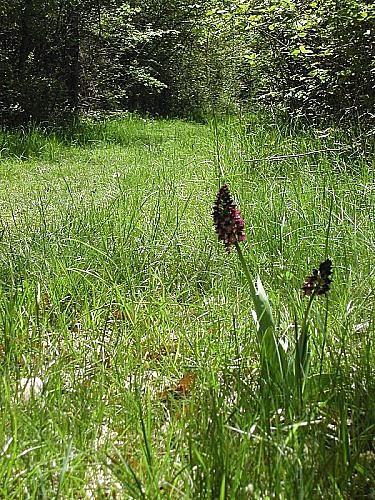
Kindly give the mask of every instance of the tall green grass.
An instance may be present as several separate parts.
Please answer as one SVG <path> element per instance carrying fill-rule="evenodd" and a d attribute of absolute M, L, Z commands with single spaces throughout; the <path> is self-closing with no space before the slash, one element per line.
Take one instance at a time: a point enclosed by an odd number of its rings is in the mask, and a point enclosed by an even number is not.
<path fill-rule="evenodd" d="M 99 124 L 88 123 L 61 138 L 35 130 L 21 137 L 2 133 L 0 265 L 0 409 L 0 496 L 7 498 L 62 498 L 118 496 L 122 498 L 356 498 L 374 495 L 374 237 L 374 163 L 338 131 L 294 130 L 254 116 L 201 125 L 171 120 L 150 120 L 131 115 Z M 310 317 L 311 350 L 310 389 L 302 405 L 285 386 L 261 383 L 260 354 L 247 282 L 234 255 L 226 255 L 212 228 L 211 210 L 219 184 L 228 182 L 245 218 L 247 241 L 242 250 L 253 276 L 260 275 L 272 305 L 277 334 L 288 354 L 294 352 L 296 323 L 300 326 L 306 304 L 300 292 L 304 279 L 328 254 L 334 265 L 333 283 L 327 299 L 314 301 Z M 23 390 L 26 378 L 36 393 Z M 34 377 L 44 382 L 40 394 Z"/>

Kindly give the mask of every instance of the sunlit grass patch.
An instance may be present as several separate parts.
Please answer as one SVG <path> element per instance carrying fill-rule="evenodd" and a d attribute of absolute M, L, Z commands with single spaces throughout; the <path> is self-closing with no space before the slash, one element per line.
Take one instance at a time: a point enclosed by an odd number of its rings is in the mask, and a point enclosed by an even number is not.
<path fill-rule="evenodd" d="M 374 199 L 373 166 L 366 157 L 348 155 L 349 145 L 340 136 L 320 138 L 312 131 L 293 131 L 255 121 L 226 120 L 222 123 L 201 125 L 171 120 L 146 120 L 132 115 L 102 124 L 86 124 L 59 143 L 53 158 L 39 154 L 21 158 L 6 156 L 1 173 L 0 312 L 2 328 L 0 336 L 0 496 L 60 497 L 110 495 L 137 498 L 236 498 L 350 496 L 372 494 L 374 487 L 374 273 L 373 269 Z M 302 406 L 287 385 L 262 382 L 262 352 L 259 345 L 248 281 L 233 250 L 228 256 L 216 240 L 211 214 L 215 194 L 225 181 L 230 186 L 245 223 L 246 241 L 241 241 L 241 250 L 252 277 L 260 276 L 271 306 L 275 333 L 289 357 L 294 348 L 309 298 L 301 296 L 301 286 L 328 254 L 334 266 L 334 281 L 327 296 L 314 300 L 309 315 L 310 383 Z"/>

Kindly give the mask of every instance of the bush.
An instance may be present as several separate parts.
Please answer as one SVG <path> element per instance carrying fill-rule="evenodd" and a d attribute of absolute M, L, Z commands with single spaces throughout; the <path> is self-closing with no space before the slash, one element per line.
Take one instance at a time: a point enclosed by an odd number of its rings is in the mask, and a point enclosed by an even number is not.
<path fill-rule="evenodd" d="M 369 122 L 374 119 L 375 94 L 374 90 L 375 48 L 373 28 L 375 16 L 375 5 L 365 0 L 343 0 L 339 2 L 332 0 L 321 1 L 261 0 L 255 8 L 253 4 L 241 4 L 241 14 L 245 29 L 248 34 L 248 45 L 245 57 L 249 62 L 249 72 L 247 82 L 251 84 L 252 96 L 259 101 L 285 111 L 294 116 L 301 116 L 311 121 L 328 117 L 338 120 L 359 120 Z"/>

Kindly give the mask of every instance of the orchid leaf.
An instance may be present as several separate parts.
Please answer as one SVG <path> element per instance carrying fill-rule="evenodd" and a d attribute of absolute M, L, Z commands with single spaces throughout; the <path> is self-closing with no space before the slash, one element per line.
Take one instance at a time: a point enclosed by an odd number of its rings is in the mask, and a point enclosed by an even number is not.
<path fill-rule="evenodd" d="M 274 322 L 272 313 L 271 308 L 268 297 L 265 291 L 261 281 L 258 276 L 256 284 L 256 292 L 253 298 L 254 305 L 257 318 L 257 322 L 259 342 L 261 340 L 269 328 L 272 332 L 274 329 Z"/>

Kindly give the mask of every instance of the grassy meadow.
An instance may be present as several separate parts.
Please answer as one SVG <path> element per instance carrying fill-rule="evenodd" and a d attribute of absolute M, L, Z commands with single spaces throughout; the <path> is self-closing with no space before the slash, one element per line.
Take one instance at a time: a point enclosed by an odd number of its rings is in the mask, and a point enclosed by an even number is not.
<path fill-rule="evenodd" d="M 88 498 L 255 499 L 375 498 L 375 408 L 374 301 L 375 193 L 373 157 L 349 135 L 335 130 L 295 129 L 274 123 L 271 117 L 247 116 L 200 124 L 127 115 L 99 123 L 87 121 L 68 133 L 49 133 L 40 129 L 0 134 L 0 498 Z M 254 280 L 259 276 L 271 303 L 277 337 L 292 367 L 296 344 L 304 320 L 308 326 L 309 365 L 297 392 L 295 374 L 279 382 L 261 368 L 262 348 L 258 340 L 249 286 L 235 250 L 228 255 L 214 232 L 211 214 L 217 191 L 226 182 L 244 217 L 247 240 L 240 246 Z M 316 297 L 306 318 L 308 299 L 300 291 L 305 280 L 327 257 L 333 261 L 333 282 L 326 296 Z"/>

